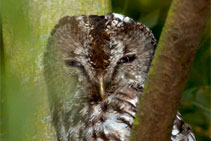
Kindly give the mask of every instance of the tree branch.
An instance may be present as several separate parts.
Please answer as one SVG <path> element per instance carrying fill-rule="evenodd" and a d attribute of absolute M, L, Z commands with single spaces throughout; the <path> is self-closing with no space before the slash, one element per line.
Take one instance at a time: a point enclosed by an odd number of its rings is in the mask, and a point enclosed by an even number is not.
<path fill-rule="evenodd" d="M 188 73 L 195 54 L 199 47 L 199 44 L 202 32 L 206 23 L 207 18 L 209 14 L 210 4 L 210 0 L 173 0 L 165 25 L 163 29 L 153 62 L 150 70 L 148 79 L 145 85 L 144 93 L 143 93 L 134 125 L 131 137 L 131 140 L 139 141 L 158 140 L 158 139 L 164 141 L 170 140 L 171 131 L 173 126 L 173 122 L 177 111 L 184 87 L 186 83 L 188 77 Z"/>

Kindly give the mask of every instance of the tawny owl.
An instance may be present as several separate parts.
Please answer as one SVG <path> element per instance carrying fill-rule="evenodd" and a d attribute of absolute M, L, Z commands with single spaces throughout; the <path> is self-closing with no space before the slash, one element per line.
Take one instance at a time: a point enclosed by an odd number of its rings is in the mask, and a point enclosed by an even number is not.
<path fill-rule="evenodd" d="M 156 46 L 156 41 L 151 31 L 144 25 L 122 15 L 113 13 L 105 16 L 98 16 L 94 15 L 86 16 L 69 16 L 62 18 L 53 30 L 50 37 L 44 59 L 45 67 L 45 75 L 48 88 L 49 101 L 53 119 L 53 123 L 56 130 L 58 141 L 76 141 L 80 140 L 87 141 L 102 141 L 106 140 L 113 141 L 128 141 L 130 136 L 131 129 L 136 115 L 136 108 L 139 102 L 150 65 Z M 176 141 L 186 140 L 193 141 L 195 138 L 189 126 L 185 124 L 178 112 L 174 123 L 171 140 Z"/>

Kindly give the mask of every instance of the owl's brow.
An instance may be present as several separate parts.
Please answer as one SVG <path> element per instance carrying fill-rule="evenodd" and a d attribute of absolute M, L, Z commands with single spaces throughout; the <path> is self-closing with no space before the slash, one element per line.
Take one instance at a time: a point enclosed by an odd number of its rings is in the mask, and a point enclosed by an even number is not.
<path fill-rule="evenodd" d="M 130 52 L 126 52 L 122 53 L 116 52 L 118 53 L 114 53 L 114 55 L 119 55 L 128 56 L 136 54 L 136 52 L 132 51 Z"/>
<path fill-rule="evenodd" d="M 124 52 L 124 56 L 133 55 L 137 53 L 133 51 L 126 51 L 128 52 Z"/>
<path fill-rule="evenodd" d="M 64 60 L 68 60 L 73 58 L 76 57 L 84 57 L 86 56 L 82 54 L 78 54 L 73 53 L 69 54 L 67 56 L 63 57 Z"/>

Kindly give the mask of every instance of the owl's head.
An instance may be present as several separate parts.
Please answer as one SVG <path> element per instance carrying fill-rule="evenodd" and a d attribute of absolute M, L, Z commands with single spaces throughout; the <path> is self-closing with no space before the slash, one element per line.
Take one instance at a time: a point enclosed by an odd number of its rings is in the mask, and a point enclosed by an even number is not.
<path fill-rule="evenodd" d="M 70 17 L 68 16 L 61 19 L 52 32 L 48 44 L 47 50 L 45 54 L 45 74 L 48 86 L 52 93 L 56 93 L 56 91 L 62 91 L 63 95 L 72 95 L 71 93 L 76 96 L 82 93 L 83 93 L 84 98 L 93 99 L 97 101 L 102 100 L 106 97 L 109 92 L 119 87 L 143 87 L 144 82 L 155 50 L 156 42 L 152 33 L 147 27 L 140 23 L 138 23 L 131 19 L 118 14 L 109 14 L 105 16 L 74 16 Z"/>

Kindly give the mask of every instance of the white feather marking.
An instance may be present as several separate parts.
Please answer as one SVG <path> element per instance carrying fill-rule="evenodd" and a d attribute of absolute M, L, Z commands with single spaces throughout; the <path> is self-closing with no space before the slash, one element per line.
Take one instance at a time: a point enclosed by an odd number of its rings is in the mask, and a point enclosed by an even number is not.
<path fill-rule="evenodd" d="M 120 18 L 118 19 L 123 20 L 125 16 L 120 14 L 114 13 L 113 14 L 115 18 Z"/>
<path fill-rule="evenodd" d="M 135 107 L 136 107 L 138 102 L 138 98 L 136 97 L 133 99 L 129 100 L 130 103 Z"/>
<path fill-rule="evenodd" d="M 179 130 L 177 129 L 173 129 L 172 131 L 172 135 L 177 135 L 179 132 Z"/>

